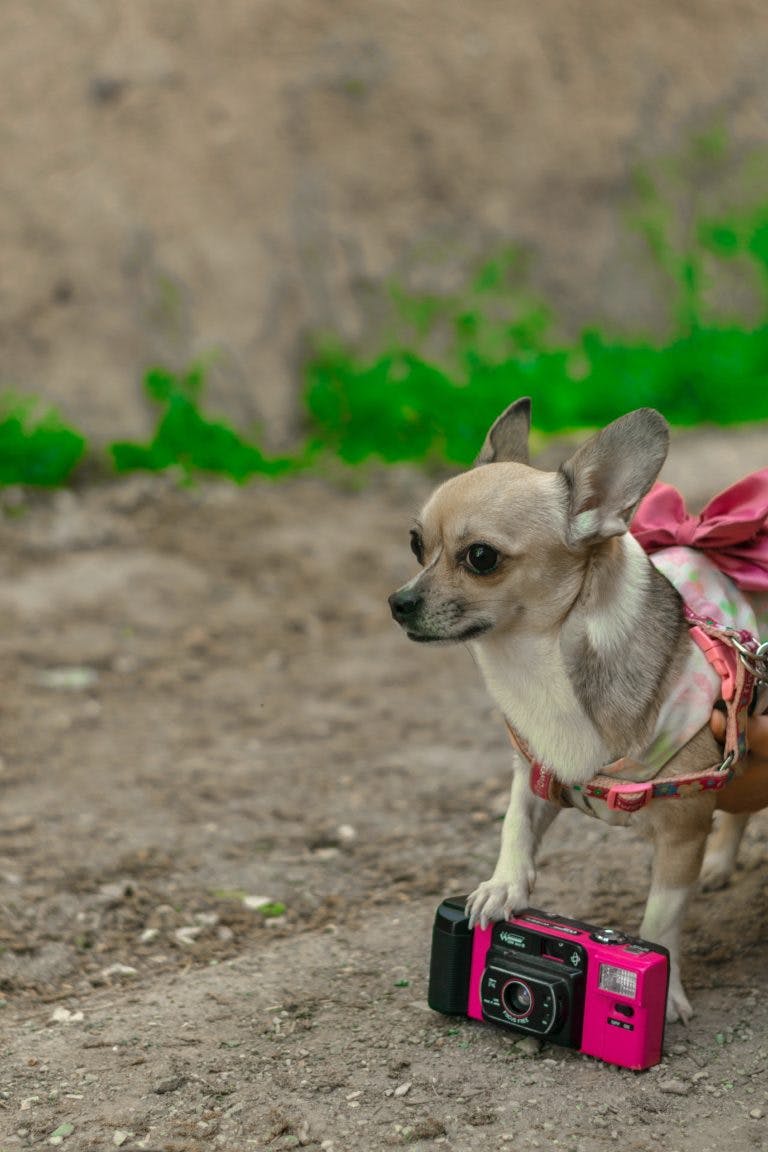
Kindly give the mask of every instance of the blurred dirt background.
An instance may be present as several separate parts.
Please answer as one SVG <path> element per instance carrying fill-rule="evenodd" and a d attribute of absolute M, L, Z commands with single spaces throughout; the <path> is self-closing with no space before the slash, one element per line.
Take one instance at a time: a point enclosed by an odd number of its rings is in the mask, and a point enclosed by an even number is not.
<path fill-rule="evenodd" d="M 369 475 L 179 490 L 170 480 L 140 477 L 52 494 L 0 493 L 0 791 L 0 1148 L 163 1149 L 167 1152 L 456 1148 L 710 1152 L 768 1145 L 765 818 L 752 822 L 732 889 L 694 902 L 684 962 L 697 1014 L 691 1027 L 670 1029 L 664 1066 L 637 1077 L 553 1048 L 537 1053 L 500 1032 L 434 1016 L 424 1005 L 430 926 L 438 900 L 489 875 L 508 783 L 505 737 L 464 650 L 432 652 L 409 645 L 389 619 L 385 597 L 410 571 L 407 524 L 433 481 L 411 470 Z M 377 326 L 378 284 L 391 277 L 429 288 L 450 286 L 468 262 L 513 241 L 530 254 L 533 280 L 573 331 L 588 320 L 658 330 L 668 312 L 664 285 L 623 218 L 637 165 L 677 151 L 691 135 L 722 121 L 741 155 L 766 142 L 768 17 L 760 0 L 614 4 L 611 0 L 457 3 L 200 0 L 5 0 L 0 10 L 0 385 L 46 397 L 98 442 L 148 431 L 138 380 L 148 363 L 180 367 L 211 353 L 212 407 L 280 445 L 297 431 L 301 363 L 311 336 L 326 330 L 361 340 Z M 553 911 L 631 927 L 639 922 L 647 881 L 646 849 L 631 836 L 566 815 L 546 843 L 537 901 Z M 666 475 L 696 502 L 765 460 L 765 429 L 677 437 Z"/>
<path fill-rule="evenodd" d="M 480 6 L 445 0 L 362 2 L 358 0 L 162 0 L 5 0 L 0 7 L 0 384 L 44 395 L 91 434 L 106 440 L 145 432 L 148 420 L 137 383 L 147 363 L 186 366 L 193 357 L 216 354 L 210 373 L 215 407 L 241 422 L 262 421 L 270 440 L 280 442 L 295 431 L 298 376 L 309 338 L 321 331 L 362 339 L 375 332 L 383 278 L 435 289 L 456 286 L 467 263 L 513 242 L 529 253 L 532 281 L 571 329 L 596 321 L 641 330 L 661 326 L 669 312 L 664 280 L 625 220 L 637 167 L 679 154 L 696 134 L 722 125 L 737 156 L 750 154 L 768 139 L 768 18 L 763 0 L 655 0 L 630 6 L 610 0 L 487 0 Z M 710 179 L 727 184 L 728 172 L 692 176 L 700 195 Z"/>

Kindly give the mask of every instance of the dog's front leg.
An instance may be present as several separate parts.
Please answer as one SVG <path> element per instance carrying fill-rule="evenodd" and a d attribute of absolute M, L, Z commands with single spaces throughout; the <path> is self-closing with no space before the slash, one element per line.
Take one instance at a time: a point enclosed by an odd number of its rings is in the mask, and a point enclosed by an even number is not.
<path fill-rule="evenodd" d="M 724 887 L 729 882 L 735 867 L 739 849 L 749 818 L 749 813 L 733 813 L 721 810 L 716 817 L 716 823 L 708 841 L 700 878 L 703 891 L 710 891 Z"/>
<path fill-rule="evenodd" d="M 472 927 L 480 924 L 483 928 L 493 921 L 504 919 L 526 907 L 535 878 L 535 854 L 542 836 L 559 811 L 557 806 L 539 798 L 531 792 L 528 781 L 529 769 L 516 757 L 513 773 L 509 804 L 503 823 L 500 852 L 492 878 L 480 884 L 468 899 L 466 909 Z"/>
<path fill-rule="evenodd" d="M 682 800 L 664 800 L 656 802 L 649 811 L 650 830 L 655 842 L 651 885 L 640 934 L 644 938 L 666 947 L 670 955 L 670 977 L 667 1004 L 667 1020 L 688 1022 L 693 1012 L 682 985 L 680 970 L 680 936 L 688 898 L 697 880 L 701 867 L 714 804 L 712 796 L 702 795 Z"/>

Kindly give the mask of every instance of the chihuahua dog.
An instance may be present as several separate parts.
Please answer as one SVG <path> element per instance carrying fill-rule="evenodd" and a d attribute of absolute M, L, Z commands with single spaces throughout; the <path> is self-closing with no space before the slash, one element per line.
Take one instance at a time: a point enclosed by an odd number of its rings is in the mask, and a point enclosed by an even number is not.
<path fill-rule="evenodd" d="M 555 473 L 528 466 L 530 401 L 521 399 L 506 410 L 492 426 L 474 468 L 442 484 L 428 501 L 411 533 L 411 546 L 423 570 L 389 598 L 392 615 L 414 642 L 467 642 L 492 696 L 511 728 L 564 785 L 581 784 L 618 757 L 641 757 L 667 693 L 683 671 L 691 645 L 679 595 L 627 530 L 638 505 L 655 480 L 668 452 L 668 427 L 658 412 L 643 408 L 616 421 L 579 448 Z M 595 800 L 591 812 L 613 823 L 633 823 L 652 839 L 654 848 L 651 887 L 639 934 L 668 948 L 671 962 L 667 1018 L 688 1020 L 692 1011 L 680 977 L 680 932 L 687 899 L 701 872 L 717 797 L 703 790 L 677 801 L 656 800 L 635 813 L 617 812 Z M 500 853 L 492 876 L 471 894 L 467 908 L 473 925 L 505 918 L 527 907 L 535 875 L 534 858 L 539 841 L 560 808 L 531 792 L 529 763 L 515 750 L 510 800 L 503 826 Z M 708 726 L 699 730 L 662 770 L 661 776 L 700 770 L 722 758 Z M 713 885 L 725 882 L 747 817 L 726 814 L 706 868 Z"/>

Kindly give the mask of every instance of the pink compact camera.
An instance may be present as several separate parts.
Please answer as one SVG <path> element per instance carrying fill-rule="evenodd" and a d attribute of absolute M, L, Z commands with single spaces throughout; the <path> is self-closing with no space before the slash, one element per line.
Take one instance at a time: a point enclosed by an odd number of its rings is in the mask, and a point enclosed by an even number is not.
<path fill-rule="evenodd" d="M 429 1007 L 448 1015 L 465 1015 L 568 1047 L 613 1064 L 636 1070 L 651 1067 L 661 1061 L 669 971 L 669 955 L 664 947 L 611 930 L 529 909 L 508 920 L 472 930 L 464 911 L 466 897 L 444 899 L 437 911 L 433 931 L 428 998 Z"/>

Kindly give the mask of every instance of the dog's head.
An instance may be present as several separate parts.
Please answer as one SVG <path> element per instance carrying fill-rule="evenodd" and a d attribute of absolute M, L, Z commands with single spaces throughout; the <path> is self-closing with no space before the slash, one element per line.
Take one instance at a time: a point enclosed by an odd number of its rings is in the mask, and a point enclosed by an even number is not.
<path fill-rule="evenodd" d="M 473 469 L 442 484 L 428 501 L 411 530 L 411 549 L 424 570 L 388 598 L 393 616 L 413 640 L 424 642 L 468 641 L 489 632 L 525 628 L 541 632 L 557 627 L 575 602 L 595 550 L 610 550 L 614 538 L 626 532 L 636 507 L 654 481 L 667 455 L 668 429 L 665 420 L 653 409 L 640 409 L 615 421 L 579 448 L 556 472 L 543 472 L 528 465 L 530 401 L 522 398 L 508 408 L 492 426 Z"/>

